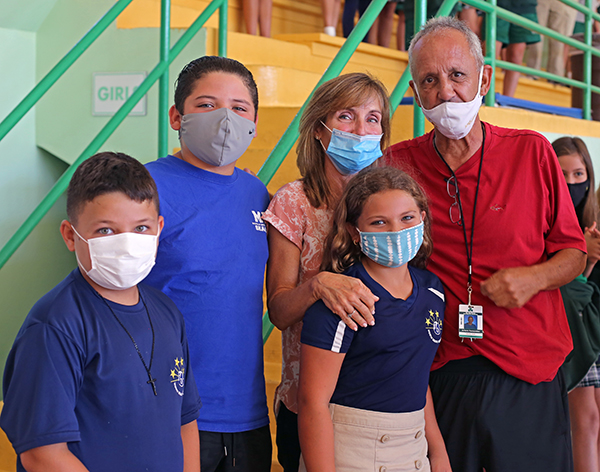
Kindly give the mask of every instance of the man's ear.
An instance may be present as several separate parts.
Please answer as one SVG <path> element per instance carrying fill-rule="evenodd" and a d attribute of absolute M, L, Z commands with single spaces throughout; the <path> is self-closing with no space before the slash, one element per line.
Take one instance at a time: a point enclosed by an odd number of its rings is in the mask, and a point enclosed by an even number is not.
<path fill-rule="evenodd" d="M 419 97 L 416 90 L 415 85 L 413 80 L 411 80 L 410 79 L 409 84 L 413 92 L 413 96 L 418 106 L 422 108 L 422 106 L 420 102 Z"/>
<path fill-rule="evenodd" d="M 181 126 L 181 122 L 182 116 L 177 109 L 175 105 L 174 105 L 169 109 L 169 113 L 170 125 L 172 129 L 177 131 L 180 130 Z"/>
<path fill-rule="evenodd" d="M 481 96 L 485 96 L 489 90 L 491 82 L 493 75 L 493 68 L 489 65 L 484 65 L 482 73 L 482 79 L 480 92 Z"/>
<path fill-rule="evenodd" d="M 75 252 L 75 245 L 74 240 L 75 234 L 72 227 L 71 223 L 66 220 L 62 220 L 60 227 L 60 232 L 67 247 L 71 252 Z"/>

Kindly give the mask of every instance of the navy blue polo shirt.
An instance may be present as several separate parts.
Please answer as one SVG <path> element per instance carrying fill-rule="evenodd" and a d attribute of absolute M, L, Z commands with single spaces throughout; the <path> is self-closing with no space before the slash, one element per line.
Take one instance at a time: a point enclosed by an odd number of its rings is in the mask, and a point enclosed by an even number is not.
<path fill-rule="evenodd" d="M 346 355 L 343 362 L 331 403 L 373 411 L 396 413 L 417 411 L 425 407 L 430 368 L 441 339 L 444 308 L 444 294 L 442 285 L 438 277 L 428 271 L 408 266 L 414 286 L 412 294 L 407 300 L 395 298 L 369 275 L 362 264 L 358 263 L 347 270 L 345 274 L 359 279 L 380 299 L 375 305 L 375 323 L 374 327 L 360 328 L 355 333 L 320 300 L 311 306 L 305 314 L 301 342 L 308 345 Z"/>

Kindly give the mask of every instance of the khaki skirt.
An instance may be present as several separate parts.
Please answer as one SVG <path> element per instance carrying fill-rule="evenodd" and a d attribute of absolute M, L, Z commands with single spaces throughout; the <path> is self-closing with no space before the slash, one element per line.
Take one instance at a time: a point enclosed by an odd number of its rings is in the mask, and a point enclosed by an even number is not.
<path fill-rule="evenodd" d="M 424 410 L 406 413 L 384 413 L 352 408 L 334 404 L 329 404 L 334 430 L 334 440 L 336 472 L 430 472 L 424 428 Z M 299 472 L 307 472 L 301 457 Z"/>

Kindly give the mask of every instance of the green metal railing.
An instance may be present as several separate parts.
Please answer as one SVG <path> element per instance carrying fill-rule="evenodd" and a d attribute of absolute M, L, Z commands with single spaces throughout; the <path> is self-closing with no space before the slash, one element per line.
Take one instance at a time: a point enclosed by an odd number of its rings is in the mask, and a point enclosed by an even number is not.
<path fill-rule="evenodd" d="M 493 66 L 538 76 L 584 90 L 583 114 L 585 119 L 591 119 L 591 92 L 600 93 L 600 88 L 591 84 L 591 55 L 600 56 L 600 51 L 591 47 L 592 23 L 594 19 L 600 20 L 600 15 L 591 9 L 591 0 L 586 0 L 586 7 L 572 0 L 561 0 L 562 2 L 586 15 L 586 25 L 583 43 L 562 35 L 496 6 L 496 0 L 462 0 L 461 3 L 470 5 L 485 12 L 487 16 L 486 39 L 487 48 L 485 63 Z M 209 18 L 219 9 L 219 36 L 218 45 L 219 55 L 225 56 L 227 45 L 227 0 L 213 0 L 181 37 L 174 46 L 170 48 L 170 0 L 161 0 L 161 23 L 160 62 L 55 184 L 48 194 L 0 251 L 0 270 L 7 261 L 66 189 L 69 181 L 78 165 L 98 150 L 155 82 L 159 81 L 158 155 L 162 156 L 168 153 L 169 66 Z M 578 81 L 496 59 L 496 18 L 501 18 L 584 51 L 584 68 L 583 81 Z M 373 0 L 350 35 L 347 39 L 258 172 L 258 177 L 267 185 L 297 140 L 299 120 L 314 91 L 324 82 L 339 75 L 385 5 L 388 0 Z M 36 86 L 0 124 L 0 141 L 89 46 L 133 0 L 119 0 L 77 44 Z M 399 105 L 408 88 L 411 75 L 407 67 L 390 96 L 392 114 Z M 415 31 L 419 30 L 426 20 L 426 0 L 415 0 Z M 420 108 L 414 103 L 414 136 L 424 134 L 424 118 Z M 445 0 L 439 9 L 437 16 L 448 15 L 459 0 Z M 267 339 L 273 328 L 266 314 L 263 318 L 263 341 Z M 485 99 L 488 106 L 493 106 L 496 98 L 493 80 Z"/>
<path fill-rule="evenodd" d="M 163 16 L 161 23 L 161 42 L 160 61 L 130 97 L 125 102 L 68 169 L 63 174 L 40 203 L 0 251 L 0 270 L 8 260 L 64 192 L 76 168 L 86 159 L 96 153 L 140 100 L 149 90 L 157 80 L 161 79 L 159 90 L 159 104 L 167 104 L 162 107 L 159 124 L 159 153 L 164 150 L 167 143 L 168 119 L 168 78 L 169 66 L 213 14 L 219 9 L 219 26 L 227 23 L 227 0 L 213 0 L 171 48 L 169 42 L 169 21 Z M 0 124 L 0 140 L 6 135 L 93 42 L 116 18 L 132 0 L 120 0 L 102 18 L 77 44 L 36 86 L 27 96 Z M 226 56 L 226 40 L 227 28 L 219 28 L 219 55 Z M 169 16 L 170 0 L 162 0 L 161 9 L 164 16 Z"/>
<path fill-rule="evenodd" d="M 465 4 L 470 5 L 485 12 L 487 16 L 486 27 L 486 51 L 485 62 L 495 70 L 496 66 L 509 70 L 515 70 L 526 74 L 535 75 L 579 88 L 584 89 L 584 101 L 583 112 L 585 120 L 591 119 L 591 90 L 600 94 L 600 88 L 591 84 L 591 54 L 600 57 L 600 51 L 591 47 L 591 31 L 592 19 L 600 19 L 600 15 L 591 10 L 591 0 L 586 0 L 585 7 L 571 0 L 559 0 L 583 13 L 586 17 L 585 43 L 572 39 L 497 6 L 495 0 L 460 0 Z M 584 51 L 584 81 L 578 81 L 496 59 L 496 18 L 503 19 L 552 38 Z M 386 0 L 374 0 L 369 7 L 315 88 L 339 74 L 376 17 L 384 6 Z M 313 90 L 257 174 L 265 184 L 269 182 L 297 140 L 299 120 L 307 103 L 314 92 Z M 391 112 L 395 111 L 408 89 L 411 76 L 408 66 L 390 96 Z M 418 136 L 424 134 L 424 114 L 415 102 L 413 106 L 413 135 Z M 426 21 L 426 0 L 415 0 L 415 26 L 414 31 L 418 31 Z M 459 0 L 445 0 L 438 10 L 436 16 L 448 16 Z M 490 89 L 485 98 L 485 104 L 492 107 L 495 103 L 495 85 L 492 79 Z M 263 318 L 263 341 L 266 341 L 273 328 L 266 314 Z"/>
<path fill-rule="evenodd" d="M 574 87 L 583 89 L 583 117 L 587 120 L 591 120 L 591 92 L 600 93 L 600 88 L 592 84 L 592 54 L 600 58 L 600 50 L 591 46 L 593 19 L 600 20 L 600 14 L 591 9 L 591 0 L 586 0 L 586 7 L 572 0 L 559 0 L 563 3 L 583 13 L 586 17 L 585 24 L 584 43 L 563 35 L 504 9 L 496 6 L 496 0 L 462 0 L 460 2 L 474 7 L 485 12 L 487 16 L 485 41 L 486 45 L 485 63 L 491 66 L 494 71 L 497 67 L 543 78 Z M 578 81 L 539 70 L 496 59 L 496 18 L 503 19 L 546 36 L 560 41 L 567 45 L 583 51 L 584 56 L 583 67 L 583 81 Z M 408 67 L 390 96 L 392 110 L 396 109 L 407 90 L 411 76 Z M 424 116 L 415 103 L 413 131 L 415 137 L 424 134 Z M 445 0 L 440 7 L 436 16 L 447 16 L 459 0 Z M 493 79 L 485 99 L 486 106 L 493 106 L 495 102 L 495 82 Z M 419 8 L 415 8 L 415 32 L 424 23 L 422 13 Z M 419 4 L 424 0 L 417 0 Z"/>
<path fill-rule="evenodd" d="M 600 15 L 590 8 L 591 0 L 587 0 L 587 6 L 583 6 L 572 0 L 560 0 L 564 3 L 586 14 L 586 28 L 585 43 L 567 37 L 502 8 L 496 6 L 496 0 L 461 0 L 461 3 L 470 5 L 485 12 L 488 16 L 486 35 L 487 48 L 485 62 L 495 70 L 496 66 L 509 70 L 515 70 L 526 74 L 538 76 L 571 86 L 584 89 L 585 93 L 583 110 L 584 118 L 589 120 L 591 115 L 591 92 L 600 93 L 600 88 L 591 84 L 591 54 L 600 57 L 600 50 L 591 47 L 591 27 L 593 18 L 600 20 Z M 568 45 L 584 51 L 584 81 L 578 81 L 496 59 L 496 18 L 503 19 L 558 40 Z M 371 4 L 315 88 L 339 74 L 362 38 L 386 2 L 375 0 Z M 313 90 L 257 174 L 264 182 L 268 183 L 293 146 L 298 136 L 298 127 L 299 119 L 314 90 Z M 409 68 L 406 68 L 390 97 L 391 109 L 395 110 L 407 91 L 411 77 Z M 415 0 L 415 32 L 426 22 L 426 0 Z M 415 103 L 414 122 L 414 135 L 418 136 L 424 133 L 424 117 L 419 107 Z M 436 16 L 447 16 L 459 0 L 445 0 L 440 7 Z M 493 106 L 495 102 L 495 85 L 493 80 L 486 98 L 486 105 Z"/>

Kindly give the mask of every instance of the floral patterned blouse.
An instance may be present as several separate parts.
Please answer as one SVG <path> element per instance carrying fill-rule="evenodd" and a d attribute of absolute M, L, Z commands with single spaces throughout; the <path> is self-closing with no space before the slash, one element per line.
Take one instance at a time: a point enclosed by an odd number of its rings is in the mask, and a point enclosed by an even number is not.
<path fill-rule="evenodd" d="M 299 285 L 316 275 L 319 271 L 322 260 L 324 245 L 333 223 L 333 211 L 326 208 L 314 208 L 310 203 L 304 191 L 302 182 L 297 180 L 282 187 L 274 196 L 268 208 L 263 214 L 262 218 L 298 247 L 301 252 L 298 281 Z M 280 402 L 284 403 L 289 410 L 297 414 L 297 394 L 298 386 L 302 322 L 300 321 L 282 331 L 282 380 L 275 393 L 275 400 L 274 411 L 278 413 Z"/>

